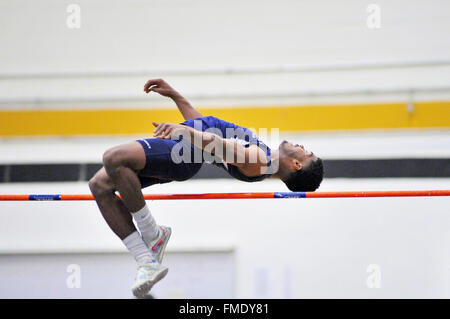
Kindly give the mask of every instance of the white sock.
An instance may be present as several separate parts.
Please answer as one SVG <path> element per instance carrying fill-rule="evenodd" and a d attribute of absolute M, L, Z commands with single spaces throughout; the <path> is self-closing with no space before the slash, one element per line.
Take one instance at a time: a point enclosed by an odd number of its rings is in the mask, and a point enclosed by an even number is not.
<path fill-rule="evenodd" d="M 122 240 L 124 244 L 133 256 L 138 263 L 150 263 L 154 262 L 152 255 L 147 246 L 140 235 L 137 231 L 135 231 L 124 239 Z"/>
<path fill-rule="evenodd" d="M 136 212 L 132 213 L 133 218 L 136 223 L 137 227 L 138 228 L 145 243 L 149 246 L 152 241 L 158 236 L 159 232 L 159 228 L 155 220 L 151 214 L 149 209 L 146 204 L 143 208 Z"/>

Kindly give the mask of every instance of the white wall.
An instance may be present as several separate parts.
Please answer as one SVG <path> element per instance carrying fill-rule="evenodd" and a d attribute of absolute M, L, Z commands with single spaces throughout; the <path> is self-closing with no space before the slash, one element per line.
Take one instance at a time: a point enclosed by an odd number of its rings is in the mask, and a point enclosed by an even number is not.
<path fill-rule="evenodd" d="M 0 298 L 5 299 L 17 298 L 52 299 L 68 298 L 127 299 L 134 298 L 130 288 L 135 277 L 136 264 L 130 254 L 123 252 L 107 253 L 103 252 L 94 254 L 90 253 L 72 254 L 24 254 L 0 255 Z M 164 285 L 159 284 L 153 287 L 151 294 L 154 298 L 207 298 L 234 298 L 234 263 L 232 251 L 218 251 L 176 252 L 172 251 L 164 255 L 164 264 L 169 267 L 170 274 L 164 278 Z"/>
<path fill-rule="evenodd" d="M 450 41 L 443 35 L 450 27 L 450 3 L 446 1 L 377 1 L 381 9 L 381 29 L 369 29 L 366 24 L 368 1 L 349 0 L 345 1 L 236 1 L 201 0 L 147 1 L 19 1 L 0 2 L 0 75 L 0 103 L 3 108 L 25 107 L 28 100 L 35 107 L 92 106 L 94 101 L 96 106 L 165 105 L 161 99 L 145 98 L 141 90 L 146 79 L 163 76 L 198 104 L 307 103 L 383 100 L 406 100 L 407 94 L 383 94 L 379 96 L 328 96 L 324 97 L 284 96 L 309 92 L 333 92 L 403 88 L 447 88 L 444 92 L 415 94 L 417 99 L 440 99 L 450 97 Z M 302 65 L 307 67 L 361 63 L 376 64 L 382 62 L 401 64 L 410 61 L 426 61 L 438 64 L 412 67 L 346 70 L 332 70 L 326 67 L 322 72 L 308 72 L 223 75 L 168 75 L 160 70 L 182 71 L 188 69 L 209 69 L 267 67 Z M 81 6 L 81 29 L 69 29 L 66 25 L 67 5 L 76 2 Z M 68 73 L 115 72 L 126 73 L 104 77 L 63 77 Z M 250 100 L 216 97 L 230 94 L 251 94 Z M 283 95 L 275 99 L 254 97 L 262 94 Z M 29 78 L 27 74 L 46 73 L 45 78 Z M 134 76 L 126 74 L 134 71 L 144 71 Z M 9 74 L 19 74 L 18 78 L 4 77 Z M 62 78 L 55 77 L 54 73 L 61 74 Z M 118 96 L 126 100 L 115 101 Z M 205 98 L 212 93 L 215 97 Z"/>
<path fill-rule="evenodd" d="M 147 1 L 138 0 L 126 1 L 59 1 L 45 0 L 32 2 L 21 0 L 13 2 L 5 1 L 1 2 L 2 42 L 1 64 L 3 72 L 40 72 L 118 69 L 169 68 L 267 65 L 290 64 L 305 64 L 426 59 L 447 59 L 450 45 L 441 33 L 449 27 L 449 2 L 444 0 L 424 1 L 377 1 L 381 9 L 382 24 L 379 30 L 367 29 L 366 22 L 368 1 L 347 0 L 338 3 L 334 1 L 297 1 L 293 0 L 269 1 L 173 0 L 169 2 L 161 0 Z M 73 30 L 66 27 L 66 6 L 77 2 L 81 8 L 81 29 Z"/>

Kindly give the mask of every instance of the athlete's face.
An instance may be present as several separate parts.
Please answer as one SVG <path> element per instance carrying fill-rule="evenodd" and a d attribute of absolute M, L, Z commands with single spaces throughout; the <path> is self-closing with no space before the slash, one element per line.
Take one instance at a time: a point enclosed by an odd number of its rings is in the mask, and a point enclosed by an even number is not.
<path fill-rule="evenodd" d="M 306 150 L 304 146 L 298 144 L 294 144 L 285 140 L 279 146 L 280 153 L 289 158 L 293 160 L 293 164 L 297 167 L 299 166 L 295 164 L 301 164 L 302 167 L 309 166 L 310 162 L 317 159 L 313 152 Z"/>

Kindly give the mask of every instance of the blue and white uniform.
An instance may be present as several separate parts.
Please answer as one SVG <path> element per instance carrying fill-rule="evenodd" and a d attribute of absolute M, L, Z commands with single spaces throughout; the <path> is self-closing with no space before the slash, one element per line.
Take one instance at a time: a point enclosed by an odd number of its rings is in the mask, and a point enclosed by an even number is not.
<path fill-rule="evenodd" d="M 184 161 L 177 163 L 172 160 L 172 150 L 178 143 L 182 143 L 182 136 L 178 140 L 153 138 L 137 140 L 144 148 L 146 155 L 146 167 L 137 173 L 143 188 L 158 183 L 166 183 L 172 181 L 181 181 L 189 179 L 197 173 L 205 161 L 203 156 L 197 157 L 194 155 L 203 152 L 189 143 L 191 149 L 190 156 L 190 161 Z M 268 161 L 268 166 L 271 167 L 271 151 L 269 147 L 257 138 L 256 134 L 247 128 L 245 128 L 212 116 L 208 116 L 184 121 L 180 124 L 188 126 L 198 130 L 214 133 L 224 138 L 233 139 L 240 142 L 246 147 L 254 144 L 263 149 L 266 154 Z M 249 182 L 261 181 L 272 174 L 265 174 L 253 177 L 249 177 L 241 173 L 237 167 L 233 165 L 224 163 L 216 160 L 211 163 L 226 170 L 230 175 L 239 180 Z M 181 147 L 180 155 L 184 155 Z"/>

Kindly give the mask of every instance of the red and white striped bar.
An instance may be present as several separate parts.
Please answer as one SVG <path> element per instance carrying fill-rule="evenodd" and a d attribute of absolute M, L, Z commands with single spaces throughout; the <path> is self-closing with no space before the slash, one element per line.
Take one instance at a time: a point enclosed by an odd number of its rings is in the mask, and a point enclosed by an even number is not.
<path fill-rule="evenodd" d="M 229 193 L 210 193 L 188 194 L 145 194 L 144 197 L 147 200 L 191 200 L 214 199 L 251 199 L 296 198 L 357 198 L 390 197 L 422 197 L 445 196 L 450 196 L 450 190 L 408 190 L 404 191 L 355 191 L 333 192 L 251 192 Z M 33 195 L 0 195 L 0 201 L 81 201 L 94 200 L 94 196 L 87 194 L 72 195 L 70 194 L 35 194 Z"/>

